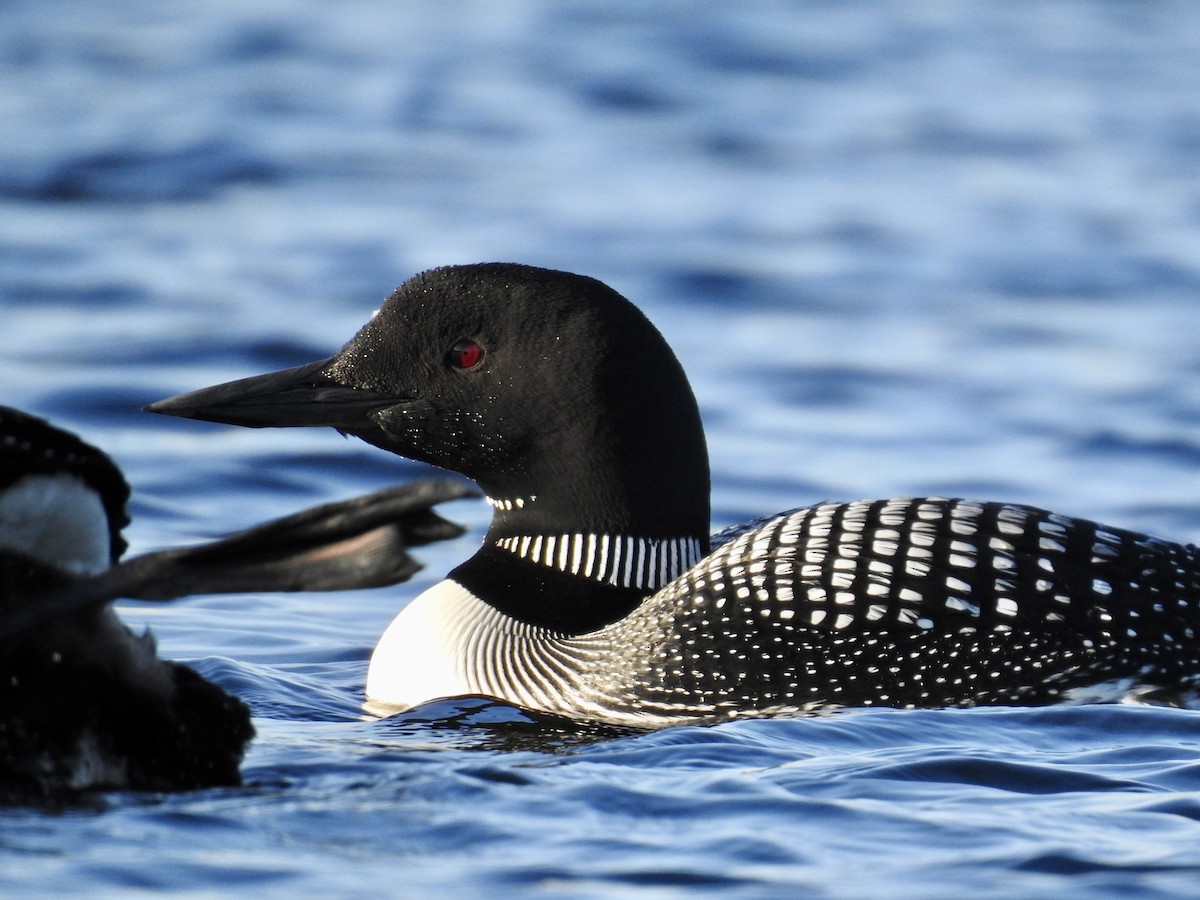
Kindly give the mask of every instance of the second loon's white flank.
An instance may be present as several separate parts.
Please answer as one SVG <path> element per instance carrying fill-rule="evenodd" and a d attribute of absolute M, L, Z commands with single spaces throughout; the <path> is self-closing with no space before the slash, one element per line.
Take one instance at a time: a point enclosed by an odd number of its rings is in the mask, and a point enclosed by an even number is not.
<path fill-rule="evenodd" d="M 497 540 L 495 545 L 525 559 L 569 573 L 620 587 L 646 589 L 660 588 L 698 562 L 702 556 L 700 542 L 694 538 L 684 537 L 656 540 L 620 535 L 575 534 L 511 536 Z"/>
<path fill-rule="evenodd" d="M 103 503 L 99 495 L 79 478 L 69 474 L 37 475 L 23 477 L 0 494 L 0 548 L 19 552 L 77 575 L 93 574 L 107 568 L 110 563 L 109 525 Z"/>

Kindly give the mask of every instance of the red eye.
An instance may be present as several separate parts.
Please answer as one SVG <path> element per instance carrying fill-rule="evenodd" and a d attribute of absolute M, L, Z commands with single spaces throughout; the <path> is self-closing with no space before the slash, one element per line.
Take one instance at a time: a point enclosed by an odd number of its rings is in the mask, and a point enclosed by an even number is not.
<path fill-rule="evenodd" d="M 481 362 L 484 356 L 483 346 L 471 339 L 460 339 L 453 344 L 449 352 L 449 361 L 455 368 L 466 369 L 473 368 Z"/>

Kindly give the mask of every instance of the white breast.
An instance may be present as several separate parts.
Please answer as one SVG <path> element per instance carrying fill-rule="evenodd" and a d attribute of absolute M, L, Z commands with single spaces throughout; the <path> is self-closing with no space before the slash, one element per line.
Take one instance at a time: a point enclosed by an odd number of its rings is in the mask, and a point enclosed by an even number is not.
<path fill-rule="evenodd" d="M 368 712 L 383 715 L 440 698 L 468 695 L 486 695 L 529 708 L 566 715 L 595 715 L 602 709 L 582 686 L 589 683 L 597 660 L 608 659 L 606 642 L 598 635 L 569 638 L 517 620 L 497 610 L 454 581 L 444 580 L 421 594 L 394 619 L 378 643 L 370 663 L 366 687 Z"/>
<path fill-rule="evenodd" d="M 435 699 L 474 693 L 461 653 L 462 635 L 471 619 L 482 614 L 484 604 L 456 582 L 445 580 L 424 591 L 397 615 L 378 642 L 370 660 L 366 688 L 369 708 L 377 712 L 410 707 Z"/>

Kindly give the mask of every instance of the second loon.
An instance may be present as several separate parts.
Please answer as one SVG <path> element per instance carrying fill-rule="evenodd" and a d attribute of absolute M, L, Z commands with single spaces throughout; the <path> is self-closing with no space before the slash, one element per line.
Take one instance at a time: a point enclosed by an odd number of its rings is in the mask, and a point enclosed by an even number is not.
<path fill-rule="evenodd" d="M 512 264 L 481 264 L 433 269 L 403 283 L 356 336 L 331 358 L 174 397 L 151 405 L 150 411 L 247 426 L 330 426 L 386 450 L 462 473 L 484 489 L 495 512 L 480 551 L 400 611 L 373 653 L 366 687 L 369 700 L 401 709 L 441 697 L 478 694 L 569 717 L 650 727 L 854 706 L 923 707 L 1045 704 L 1117 678 L 1173 689 L 1200 673 L 1200 565 L 1194 548 L 1021 505 L 936 498 L 828 503 L 789 512 L 709 539 L 709 461 L 697 405 L 680 365 L 661 335 L 630 302 L 594 278 Z"/>

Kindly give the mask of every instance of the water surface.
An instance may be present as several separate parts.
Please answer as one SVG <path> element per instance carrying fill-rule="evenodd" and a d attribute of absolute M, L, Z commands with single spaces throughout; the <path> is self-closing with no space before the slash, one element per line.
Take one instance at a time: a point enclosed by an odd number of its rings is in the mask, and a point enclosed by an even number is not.
<path fill-rule="evenodd" d="M 397 282 L 431 265 L 514 260 L 596 275 L 639 303 L 671 341 L 692 377 L 708 430 L 714 473 L 714 528 L 818 500 L 940 493 L 1031 503 L 1189 542 L 1200 539 L 1200 62 L 1200 8 L 1184 3 L 656 3 L 234 3 L 16 3 L 0 9 L 0 390 L 4 402 L 48 417 L 111 451 L 134 484 L 132 552 L 191 542 L 429 472 L 327 431 L 252 431 L 156 418 L 137 410 L 162 395 L 326 356 L 348 339 Z M 2 811 L 0 888 L 7 896 L 163 890 L 196 895 L 630 896 L 1007 897 L 1193 896 L 1200 874 L 1200 727 L 1193 711 L 1104 706 L 1036 710 L 866 711 L 630 735 L 563 729 L 494 703 L 448 702 L 379 723 L 358 710 L 369 650 L 397 609 L 477 547 L 488 513 L 480 502 L 445 508 L 473 532 L 420 553 L 427 570 L 401 588 L 325 595 L 198 598 L 163 608 L 122 603 L 123 616 L 253 705 L 259 734 L 245 763 L 245 788 L 168 796 L 108 795 L 71 812 Z"/>

